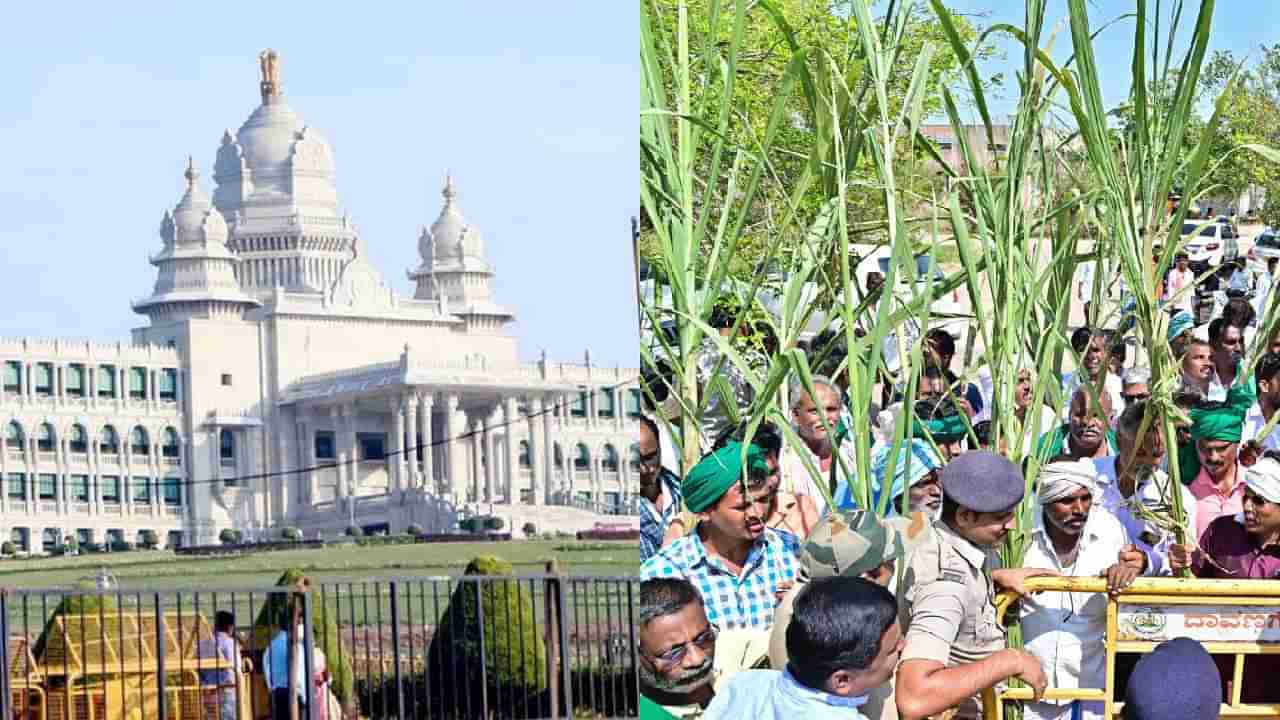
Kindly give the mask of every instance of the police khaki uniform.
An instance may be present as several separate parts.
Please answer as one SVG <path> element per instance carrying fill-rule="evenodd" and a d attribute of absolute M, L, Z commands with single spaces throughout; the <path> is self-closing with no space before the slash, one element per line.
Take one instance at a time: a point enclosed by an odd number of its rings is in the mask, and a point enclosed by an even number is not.
<path fill-rule="evenodd" d="M 909 554 L 916 540 L 925 536 L 926 519 L 922 513 L 914 513 L 908 518 L 877 519 L 873 513 L 860 510 L 830 513 L 816 524 L 801 550 L 801 572 L 795 583 L 784 595 L 776 608 L 768 648 L 770 667 L 778 671 L 787 665 L 786 632 L 792 616 L 795 598 L 803 587 L 812 580 L 837 576 L 857 577 L 876 570 L 887 562 L 899 561 Z M 897 720 L 892 678 L 889 683 L 870 692 L 868 700 L 859 710 L 869 720 Z M 895 590 L 893 582 L 888 589 Z M 902 569 L 900 561 L 897 570 Z"/>
<path fill-rule="evenodd" d="M 976 546 L 939 518 L 909 558 L 900 610 L 906 641 L 899 660 L 932 660 L 951 667 L 980 661 L 1007 646 L 1004 635 L 996 620 L 994 584 L 990 573 L 1000 568 L 997 551 Z M 1019 504 L 1025 491 L 1023 480 L 1013 463 L 985 451 L 973 451 L 952 460 L 940 473 L 944 495 L 963 507 L 979 512 L 1005 512 Z M 981 718 L 980 705 L 976 696 L 960 706 L 954 716 L 960 718 Z"/>

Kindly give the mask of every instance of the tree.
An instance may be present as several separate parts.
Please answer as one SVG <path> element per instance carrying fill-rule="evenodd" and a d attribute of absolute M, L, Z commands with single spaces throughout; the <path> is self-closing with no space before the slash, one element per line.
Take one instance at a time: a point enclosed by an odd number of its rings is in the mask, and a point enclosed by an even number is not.
<path fill-rule="evenodd" d="M 230 528 L 224 528 L 219 535 L 219 541 L 225 545 L 232 545 L 240 543 L 242 537 L 240 531 Z"/>
<path fill-rule="evenodd" d="M 143 530 L 140 537 L 140 544 L 147 549 L 155 549 L 159 543 L 159 535 L 153 530 Z"/>
<path fill-rule="evenodd" d="M 1209 194 L 1236 199 L 1250 186 L 1267 187 L 1280 181 L 1280 168 L 1257 153 L 1241 150 L 1240 146 L 1248 144 L 1275 146 L 1280 143 L 1280 128 L 1275 121 L 1280 108 L 1280 43 L 1269 47 L 1263 46 L 1263 58 L 1255 65 L 1247 68 L 1229 51 L 1217 50 L 1206 64 L 1198 90 L 1202 98 L 1214 102 L 1223 99 L 1221 120 L 1211 146 L 1211 160 L 1217 163 L 1211 166 L 1208 176 Z"/>

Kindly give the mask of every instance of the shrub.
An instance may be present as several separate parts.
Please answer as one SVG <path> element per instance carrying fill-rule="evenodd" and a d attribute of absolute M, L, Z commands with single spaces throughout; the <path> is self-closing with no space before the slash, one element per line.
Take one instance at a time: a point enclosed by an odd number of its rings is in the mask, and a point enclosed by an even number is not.
<path fill-rule="evenodd" d="M 484 529 L 496 531 L 503 529 L 505 522 L 501 517 L 493 516 L 484 518 Z"/>
<path fill-rule="evenodd" d="M 418 524 L 415 523 L 408 525 L 405 532 L 410 536 L 417 537 L 425 534 L 424 528 Z"/>
<path fill-rule="evenodd" d="M 281 536 L 282 540 L 293 542 L 297 542 L 302 540 L 303 536 L 302 532 L 298 527 L 286 527 L 281 530 Z"/>
<path fill-rule="evenodd" d="M 525 536 L 529 538 L 537 537 L 537 529 L 535 524 L 531 522 L 526 522 L 522 527 L 522 531 Z"/>
<path fill-rule="evenodd" d="M 130 542 L 121 540 L 118 540 L 111 542 L 110 547 L 113 552 L 126 552 L 134 550 L 135 548 L 134 544 Z"/>
<path fill-rule="evenodd" d="M 226 528 L 221 531 L 219 535 L 219 540 L 222 544 L 229 545 L 240 544 L 242 537 L 242 535 L 240 531 L 230 528 Z"/>
<path fill-rule="evenodd" d="M 528 588 L 515 581 L 499 582 L 459 582 L 442 614 L 428 651 L 426 667 L 432 668 L 435 687 L 451 687 L 470 695 L 474 702 L 469 707 L 478 707 L 486 694 L 492 706 L 498 698 L 531 697 L 546 689 L 546 663 L 543 639 L 537 628 L 532 597 Z M 465 575 L 510 576 L 513 568 L 509 562 L 493 556 L 481 556 L 473 559 L 466 568 Z M 481 674 L 468 669 L 476 658 L 484 658 L 486 685 L 480 683 Z M 438 667 L 444 676 L 437 679 L 433 674 Z"/>
<path fill-rule="evenodd" d="M 155 549 L 159 544 L 159 535 L 153 530 L 144 530 L 141 534 L 141 545 L 147 549 Z"/>
<path fill-rule="evenodd" d="M 462 531 L 474 533 L 480 531 L 483 526 L 482 519 L 478 516 L 474 516 L 461 521 L 460 520 L 459 527 Z"/>
<path fill-rule="evenodd" d="M 591 529 L 593 530 L 579 531 L 575 537 L 579 540 L 612 541 L 639 540 L 639 529 Z"/>
<path fill-rule="evenodd" d="M 351 663 L 351 649 L 345 648 L 339 649 L 340 639 L 336 618 L 330 615 L 336 611 L 333 605 L 325 606 L 314 589 L 310 591 L 313 598 L 312 609 L 313 636 L 316 643 L 324 652 L 331 677 L 331 689 L 347 712 L 343 713 L 348 717 L 356 717 L 350 712 L 354 698 L 354 675 Z M 294 611 L 289 596 L 282 594 L 270 594 L 266 599 L 255 620 L 253 630 L 255 647 L 264 648 L 277 633 L 281 614 Z M 283 573 L 276 583 L 277 587 L 291 587 L 304 577 L 304 572 L 297 568 L 291 568 Z"/>
<path fill-rule="evenodd" d="M 363 537 L 365 533 L 361 527 L 352 524 L 345 529 L 345 536 L 358 538 Z"/>
<path fill-rule="evenodd" d="M 0 546 L 0 554 L 7 556 L 12 556 L 16 554 L 17 548 L 13 542 L 9 541 L 4 541 Z"/>

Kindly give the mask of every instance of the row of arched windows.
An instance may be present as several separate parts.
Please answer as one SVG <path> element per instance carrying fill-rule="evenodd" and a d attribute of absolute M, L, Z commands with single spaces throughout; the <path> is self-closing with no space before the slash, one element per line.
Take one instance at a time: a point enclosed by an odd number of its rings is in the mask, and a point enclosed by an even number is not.
<path fill-rule="evenodd" d="M 151 452 L 150 436 L 146 429 L 140 425 L 132 428 L 128 434 L 129 451 L 134 455 L 147 457 Z M 98 434 L 96 440 L 99 452 L 106 454 L 119 454 L 121 450 L 119 434 L 112 425 L 105 425 Z M 55 452 L 57 445 L 57 433 L 50 423 L 41 423 L 36 430 L 36 447 L 40 452 Z M 90 438 L 84 427 L 78 423 L 71 426 L 67 434 L 69 450 L 73 453 L 87 453 L 89 448 Z M 169 427 L 164 430 L 160 447 L 161 455 L 167 458 L 176 458 L 180 456 L 180 440 L 176 429 Z M 11 448 L 21 448 L 25 446 L 26 434 L 21 424 L 14 420 L 7 425 L 5 436 L 6 445 Z"/>
<path fill-rule="evenodd" d="M 616 472 L 619 468 L 619 455 L 612 444 L 607 444 L 603 446 L 601 462 L 603 470 L 607 472 Z M 586 443 L 578 443 L 575 448 L 574 469 L 580 471 L 590 469 L 591 455 Z M 519 463 L 522 468 L 529 468 L 531 464 L 529 443 L 521 440 L 519 448 Z M 632 444 L 630 451 L 630 462 L 632 470 L 638 470 L 640 453 L 638 444 Z M 557 468 L 563 468 L 564 460 L 560 444 L 556 443 L 554 447 L 554 463 Z"/>

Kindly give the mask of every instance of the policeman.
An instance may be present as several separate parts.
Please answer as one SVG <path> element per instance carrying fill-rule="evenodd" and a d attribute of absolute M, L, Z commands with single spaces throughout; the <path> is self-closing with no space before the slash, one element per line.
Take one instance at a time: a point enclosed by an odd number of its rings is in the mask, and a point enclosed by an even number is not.
<path fill-rule="evenodd" d="M 1057 574 L 1041 569 L 1002 569 L 995 551 L 1015 522 L 1015 511 L 1024 494 L 1024 481 L 1016 465 L 989 450 L 964 452 L 941 470 L 943 505 L 941 517 L 909 558 L 901 607 L 907 636 L 897 675 L 896 704 L 903 720 L 919 720 L 957 707 L 956 718 L 978 718 L 982 716 L 976 694 L 1015 676 L 1030 685 L 1039 701 L 1048 680 L 1037 658 L 1022 650 L 1006 649 L 1004 636 L 997 622 L 994 603 L 996 587 L 1025 595 L 1024 580 L 1031 576 Z"/>

